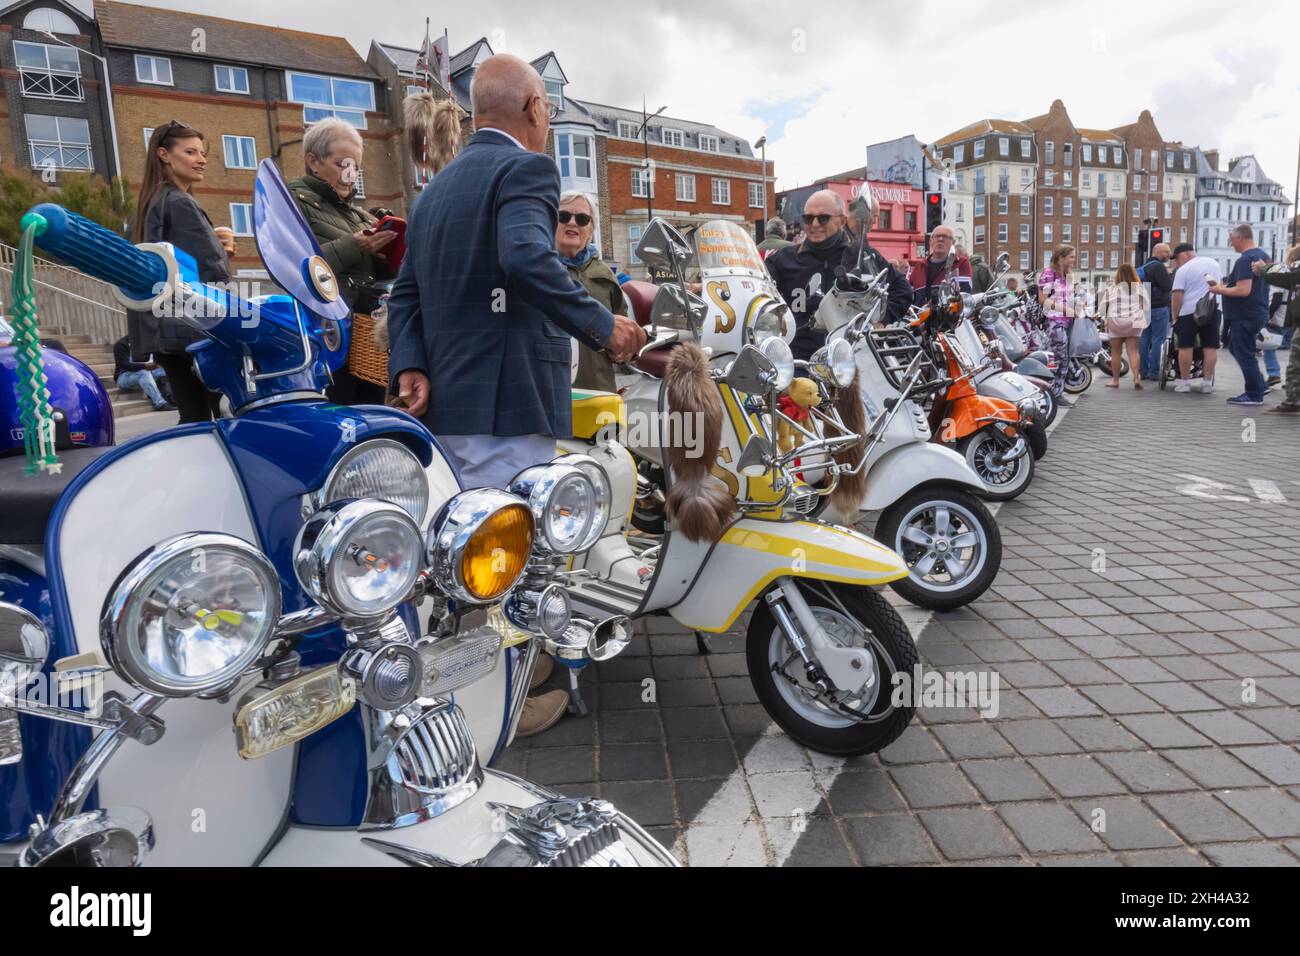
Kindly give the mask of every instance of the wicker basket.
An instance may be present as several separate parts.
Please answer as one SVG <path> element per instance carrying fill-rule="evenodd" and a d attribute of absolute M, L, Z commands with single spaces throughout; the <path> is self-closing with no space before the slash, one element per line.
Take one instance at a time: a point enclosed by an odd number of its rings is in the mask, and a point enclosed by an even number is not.
<path fill-rule="evenodd" d="M 388 352 L 380 350 L 375 343 L 374 334 L 375 322 L 371 315 L 357 312 L 353 314 L 352 335 L 349 350 L 348 364 L 351 374 L 367 382 L 387 388 L 389 384 L 388 369 Z"/>

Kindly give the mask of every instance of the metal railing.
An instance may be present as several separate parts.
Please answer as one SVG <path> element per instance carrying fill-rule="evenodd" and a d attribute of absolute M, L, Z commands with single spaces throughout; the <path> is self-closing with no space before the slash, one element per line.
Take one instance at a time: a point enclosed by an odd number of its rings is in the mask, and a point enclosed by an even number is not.
<path fill-rule="evenodd" d="M 83 101 L 84 97 L 82 87 L 80 73 L 64 71 L 44 71 L 19 68 L 22 95 L 31 98 L 52 99 L 70 101 Z"/>
<path fill-rule="evenodd" d="M 34 276 L 37 288 L 38 321 L 40 329 L 47 334 L 87 335 L 93 344 L 111 345 L 127 333 L 126 313 L 113 294 L 111 285 L 59 264 L 36 257 L 34 261 Z M 14 247 L 0 243 L 0 313 L 5 313 L 4 302 L 9 298 L 17 252 Z"/>

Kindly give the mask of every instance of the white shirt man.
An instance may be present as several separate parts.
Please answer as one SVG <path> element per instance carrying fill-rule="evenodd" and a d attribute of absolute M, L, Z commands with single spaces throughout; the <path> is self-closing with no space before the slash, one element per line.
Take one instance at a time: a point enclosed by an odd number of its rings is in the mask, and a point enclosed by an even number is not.
<path fill-rule="evenodd" d="M 1174 249 L 1174 260 L 1177 265 L 1171 291 L 1171 303 L 1178 356 L 1179 374 L 1173 391 L 1183 393 L 1193 391 L 1190 377 L 1194 349 L 1198 344 L 1202 349 L 1202 374 L 1199 391 L 1210 393 L 1213 389 L 1214 374 L 1220 340 L 1220 319 L 1217 310 L 1207 323 L 1198 323 L 1194 314 L 1198 302 L 1211 294 L 1210 287 L 1222 282 L 1222 272 L 1218 262 L 1211 258 L 1198 255 L 1190 244 L 1181 244 Z"/>

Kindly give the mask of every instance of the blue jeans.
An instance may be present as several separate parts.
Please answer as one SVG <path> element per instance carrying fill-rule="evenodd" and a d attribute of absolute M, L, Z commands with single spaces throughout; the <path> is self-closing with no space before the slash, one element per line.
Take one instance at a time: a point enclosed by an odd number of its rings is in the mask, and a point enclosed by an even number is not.
<path fill-rule="evenodd" d="M 1150 325 L 1141 332 L 1139 344 L 1140 366 L 1139 374 L 1143 378 L 1158 379 L 1161 347 L 1169 336 L 1171 317 L 1171 310 L 1169 306 L 1153 307 L 1150 311 Z"/>
<path fill-rule="evenodd" d="M 1245 383 L 1245 394 L 1253 399 L 1262 399 L 1266 393 L 1267 387 L 1256 354 L 1256 338 L 1266 321 L 1266 316 L 1255 319 L 1241 318 L 1232 320 L 1229 324 L 1228 350 L 1236 361 L 1242 372 Z"/>
<path fill-rule="evenodd" d="M 1267 350 L 1262 350 L 1264 365 L 1266 373 L 1269 377 L 1281 377 L 1281 369 L 1277 355 L 1277 350 Z"/>
<path fill-rule="evenodd" d="M 167 404 L 158 388 L 156 379 L 165 378 L 165 372 L 160 368 L 152 370 L 140 370 L 120 373 L 116 380 L 118 387 L 126 391 L 142 391 L 155 407 Z"/>

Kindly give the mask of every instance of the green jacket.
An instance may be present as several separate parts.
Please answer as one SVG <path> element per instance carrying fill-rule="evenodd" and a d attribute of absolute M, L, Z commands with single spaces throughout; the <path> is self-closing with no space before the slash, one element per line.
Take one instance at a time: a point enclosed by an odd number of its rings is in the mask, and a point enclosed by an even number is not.
<path fill-rule="evenodd" d="M 761 252 L 778 249 L 792 244 L 791 242 L 776 235 L 768 235 L 762 241 L 757 244 L 757 249 Z"/>
<path fill-rule="evenodd" d="M 323 255 L 338 279 L 343 296 L 351 305 L 358 290 L 386 273 L 384 264 L 371 255 L 362 251 L 353 236 L 358 231 L 373 225 L 377 221 L 369 213 L 339 198 L 336 192 L 320 178 L 307 174 L 288 183 L 288 187 L 322 249 Z"/>
<path fill-rule="evenodd" d="M 579 281 L 593 298 L 613 314 L 627 316 L 626 302 L 616 277 L 606 264 L 598 256 L 594 256 L 582 268 L 568 266 L 570 274 Z M 612 362 L 606 353 L 593 350 L 581 344 L 578 371 L 573 385 L 578 388 L 611 392 L 616 391 L 615 373 Z"/>

